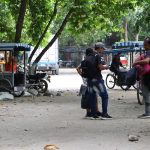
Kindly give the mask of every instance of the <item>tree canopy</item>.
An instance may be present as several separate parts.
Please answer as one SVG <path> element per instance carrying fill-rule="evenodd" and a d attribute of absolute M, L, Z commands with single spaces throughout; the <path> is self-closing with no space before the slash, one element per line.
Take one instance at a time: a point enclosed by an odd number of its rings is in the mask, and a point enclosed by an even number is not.
<path fill-rule="evenodd" d="M 0 14 L 1 18 L 0 27 L 1 30 L 0 35 L 0 42 L 21 42 L 28 43 L 35 46 L 34 50 L 29 60 L 31 61 L 32 57 L 39 46 L 44 47 L 42 52 L 36 59 L 33 64 L 35 64 L 40 60 L 42 56 L 49 48 L 61 34 L 62 43 L 66 41 L 67 42 L 73 38 L 77 44 L 89 44 L 89 42 L 95 42 L 98 38 L 102 38 L 107 35 L 109 35 L 113 32 L 120 32 L 122 35 L 125 31 L 123 27 L 123 18 L 126 17 L 128 18 L 128 28 L 130 24 L 130 32 L 135 32 L 134 26 L 136 26 L 136 29 L 140 29 L 140 33 L 144 35 L 146 34 L 149 26 L 149 9 L 150 4 L 149 0 L 141 1 L 143 0 L 123 0 L 125 1 L 117 0 L 33 0 L 1 0 L 0 7 Z M 50 37 L 53 35 L 52 39 Z M 135 20 L 132 18 L 136 18 Z"/>

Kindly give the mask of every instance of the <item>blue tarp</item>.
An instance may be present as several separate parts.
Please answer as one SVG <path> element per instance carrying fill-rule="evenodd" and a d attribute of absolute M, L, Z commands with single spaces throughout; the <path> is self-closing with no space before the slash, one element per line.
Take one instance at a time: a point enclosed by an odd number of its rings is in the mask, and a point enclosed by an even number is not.
<path fill-rule="evenodd" d="M 113 49 L 124 48 L 133 48 L 138 47 L 139 48 L 143 48 L 143 41 L 129 41 L 127 42 L 117 42 L 114 44 L 112 46 Z"/>
<path fill-rule="evenodd" d="M 136 49 L 138 48 L 131 49 L 133 48 L 125 49 L 126 48 L 122 49 L 118 49 L 106 50 L 104 52 L 105 54 L 116 53 L 125 53 L 136 52 L 140 52 L 145 50 L 141 48 Z"/>
<path fill-rule="evenodd" d="M 10 50 L 19 51 L 30 51 L 30 46 L 28 44 L 20 43 L 0 43 L 0 51 L 8 50 L 12 51 Z"/>

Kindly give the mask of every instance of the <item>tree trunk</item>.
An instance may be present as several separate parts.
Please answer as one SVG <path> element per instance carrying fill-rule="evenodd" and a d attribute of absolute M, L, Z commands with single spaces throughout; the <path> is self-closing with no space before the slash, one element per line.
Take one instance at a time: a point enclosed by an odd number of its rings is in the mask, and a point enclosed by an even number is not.
<path fill-rule="evenodd" d="M 29 0 L 21 0 L 20 9 L 18 19 L 16 25 L 16 30 L 15 39 L 15 43 L 19 43 L 21 40 L 21 36 L 23 25 L 25 15 L 26 11 L 27 1 Z"/>
<path fill-rule="evenodd" d="M 135 36 L 135 41 L 139 41 L 139 33 L 136 33 Z"/>
<path fill-rule="evenodd" d="M 128 21 L 126 16 L 124 20 L 124 25 L 125 37 L 124 38 L 125 42 L 128 42 Z"/>
<path fill-rule="evenodd" d="M 50 26 L 57 13 L 57 10 L 58 0 L 56 0 L 53 13 L 51 16 L 49 21 L 46 27 L 45 28 L 45 29 L 40 38 L 38 42 L 34 48 L 28 60 L 28 63 L 31 63 L 31 61 L 35 53 L 39 46 L 46 34 L 48 29 Z"/>
<path fill-rule="evenodd" d="M 73 11 L 73 8 L 71 8 L 67 14 L 60 27 L 53 38 L 51 40 L 47 45 L 42 51 L 39 55 L 34 61 L 32 65 L 35 66 L 36 66 L 36 65 L 40 60 L 44 54 L 53 44 L 60 35 L 65 27 L 68 21 L 68 20 L 70 17 Z"/>

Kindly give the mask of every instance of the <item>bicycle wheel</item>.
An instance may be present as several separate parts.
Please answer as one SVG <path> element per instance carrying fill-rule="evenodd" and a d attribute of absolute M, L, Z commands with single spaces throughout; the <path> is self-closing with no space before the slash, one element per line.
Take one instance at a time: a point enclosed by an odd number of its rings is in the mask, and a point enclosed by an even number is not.
<path fill-rule="evenodd" d="M 0 82 L 0 89 L 3 91 L 11 92 L 12 90 L 12 85 L 10 81 L 6 79 L 1 79 Z"/>
<path fill-rule="evenodd" d="M 144 104 L 143 96 L 142 91 L 141 81 L 138 81 L 137 84 L 137 99 L 139 104 L 142 105 Z"/>
<path fill-rule="evenodd" d="M 139 81 L 136 81 L 134 85 L 132 85 L 134 89 L 137 89 L 137 82 Z"/>
<path fill-rule="evenodd" d="M 39 82 L 38 89 L 37 89 L 39 93 L 45 93 L 47 91 L 48 87 L 48 85 L 46 81 L 44 80 L 40 80 Z"/>
<path fill-rule="evenodd" d="M 108 74 L 106 78 L 106 85 L 109 89 L 113 89 L 116 83 L 116 79 L 114 75 L 112 74 Z"/>

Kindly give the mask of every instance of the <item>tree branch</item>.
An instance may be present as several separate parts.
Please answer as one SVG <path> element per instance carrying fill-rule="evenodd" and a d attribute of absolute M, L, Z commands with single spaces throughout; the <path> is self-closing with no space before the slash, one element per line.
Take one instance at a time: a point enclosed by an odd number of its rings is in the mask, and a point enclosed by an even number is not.
<path fill-rule="evenodd" d="M 33 65 L 36 65 L 40 60 L 44 54 L 53 44 L 62 32 L 66 25 L 68 21 L 68 20 L 70 17 L 73 11 L 73 8 L 71 8 L 67 14 L 60 27 L 53 38 L 52 39 L 48 44 L 42 51 L 39 55 L 35 60 L 33 63 Z"/>
<path fill-rule="evenodd" d="M 26 11 L 27 1 L 29 0 L 21 0 L 20 9 L 18 18 L 16 26 L 16 27 L 15 42 L 18 43 L 20 42 L 21 38 L 21 34 L 23 26 L 24 19 Z"/>
<path fill-rule="evenodd" d="M 42 34 L 41 37 L 40 37 L 38 42 L 34 48 L 28 60 L 29 63 L 31 63 L 31 61 L 34 55 L 40 44 L 45 36 L 47 31 L 51 24 L 57 13 L 57 7 L 59 0 L 56 0 L 54 7 L 53 14 L 52 14 L 50 19 L 46 27 L 45 28 L 45 29 Z"/>

